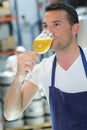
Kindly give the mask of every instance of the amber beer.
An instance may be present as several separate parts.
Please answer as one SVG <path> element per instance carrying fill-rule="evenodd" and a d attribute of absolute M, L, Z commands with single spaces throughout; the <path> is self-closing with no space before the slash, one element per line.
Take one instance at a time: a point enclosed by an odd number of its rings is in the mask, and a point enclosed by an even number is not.
<path fill-rule="evenodd" d="M 43 30 L 41 34 L 38 35 L 35 39 L 33 43 L 33 49 L 36 53 L 40 54 L 44 54 L 45 53 L 50 49 L 53 38 L 53 36 L 52 32 L 49 32 L 45 30 Z"/>
<path fill-rule="evenodd" d="M 51 38 L 47 39 L 48 38 L 44 39 L 38 39 L 34 40 L 33 46 L 33 50 L 37 53 L 39 54 L 43 54 L 47 52 L 50 48 L 51 47 L 52 39 Z"/>

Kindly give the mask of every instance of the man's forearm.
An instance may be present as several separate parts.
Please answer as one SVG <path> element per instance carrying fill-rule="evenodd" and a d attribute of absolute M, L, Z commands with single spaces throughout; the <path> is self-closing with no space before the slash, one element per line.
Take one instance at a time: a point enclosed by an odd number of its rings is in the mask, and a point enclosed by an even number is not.
<path fill-rule="evenodd" d="M 5 97 L 4 104 L 4 114 L 6 119 L 8 120 L 12 120 L 16 119 L 21 112 L 21 103 L 22 105 L 21 100 L 21 91 L 22 81 L 23 81 L 21 76 L 16 76 L 14 79 L 14 80 Z"/>

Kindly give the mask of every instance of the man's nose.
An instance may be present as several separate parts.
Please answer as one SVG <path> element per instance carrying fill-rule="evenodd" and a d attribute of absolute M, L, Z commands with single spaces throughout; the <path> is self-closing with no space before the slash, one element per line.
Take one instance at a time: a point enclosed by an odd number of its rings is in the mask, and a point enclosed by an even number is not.
<path fill-rule="evenodd" d="M 48 26 L 47 28 L 47 32 L 53 32 L 53 28 L 54 29 L 52 26 Z"/>

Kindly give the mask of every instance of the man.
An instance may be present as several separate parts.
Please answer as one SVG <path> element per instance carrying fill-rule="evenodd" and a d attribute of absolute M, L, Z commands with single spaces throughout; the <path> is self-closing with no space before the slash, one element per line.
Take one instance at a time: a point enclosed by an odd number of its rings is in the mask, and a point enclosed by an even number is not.
<path fill-rule="evenodd" d="M 43 27 L 44 29 L 53 33 L 54 37 L 51 47 L 52 50 L 55 50 L 55 54 L 54 54 L 48 58 L 43 59 L 41 63 L 34 66 L 34 65 L 38 58 L 33 62 L 33 58 L 31 58 L 32 54 L 28 53 L 19 57 L 18 68 L 17 74 L 11 86 L 9 91 L 7 93 L 5 99 L 4 114 L 6 118 L 6 119 L 11 120 L 16 119 L 18 115 L 23 112 L 30 103 L 33 97 L 38 90 L 38 89 L 42 88 L 44 91 L 47 97 L 50 106 L 52 121 L 52 129 L 55 130 L 87 130 L 87 105 L 86 101 L 87 97 L 87 65 L 86 61 L 87 55 L 87 50 L 86 48 L 80 49 L 82 48 L 78 46 L 77 40 L 77 36 L 79 29 L 79 22 L 77 14 L 75 10 L 70 6 L 63 3 L 58 2 L 52 4 L 47 7 L 46 6 L 46 10 L 43 21 Z M 32 69 L 33 67 L 32 73 L 27 75 L 26 79 L 23 85 L 22 84 L 22 76 L 26 75 L 30 68 Z"/>
<path fill-rule="evenodd" d="M 23 46 L 17 46 L 15 50 L 15 54 L 8 57 L 6 63 L 6 70 L 13 72 L 16 72 L 17 68 L 17 57 L 21 54 L 27 51 L 25 49 Z"/>

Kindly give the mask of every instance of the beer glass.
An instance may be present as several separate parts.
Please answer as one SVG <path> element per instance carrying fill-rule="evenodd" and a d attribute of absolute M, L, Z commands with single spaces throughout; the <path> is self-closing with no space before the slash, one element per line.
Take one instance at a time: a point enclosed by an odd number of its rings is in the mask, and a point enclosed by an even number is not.
<path fill-rule="evenodd" d="M 49 32 L 45 30 L 43 30 L 41 34 L 36 37 L 33 43 L 33 49 L 36 53 L 40 54 L 44 54 L 45 53 L 50 49 L 53 38 L 52 32 Z"/>
<path fill-rule="evenodd" d="M 36 54 L 44 54 L 45 53 L 50 49 L 53 38 L 53 37 L 52 33 L 45 30 L 43 30 L 35 39 L 33 42 L 33 46 L 32 44 L 33 48 L 33 50 L 31 54 L 30 55 L 32 58 L 32 63 L 30 60 L 30 64 L 33 64 L 30 66 L 34 65 L 33 66 L 36 64 L 38 57 Z M 29 71 L 28 69 L 29 75 L 32 75 L 32 70 L 31 67 Z"/>

